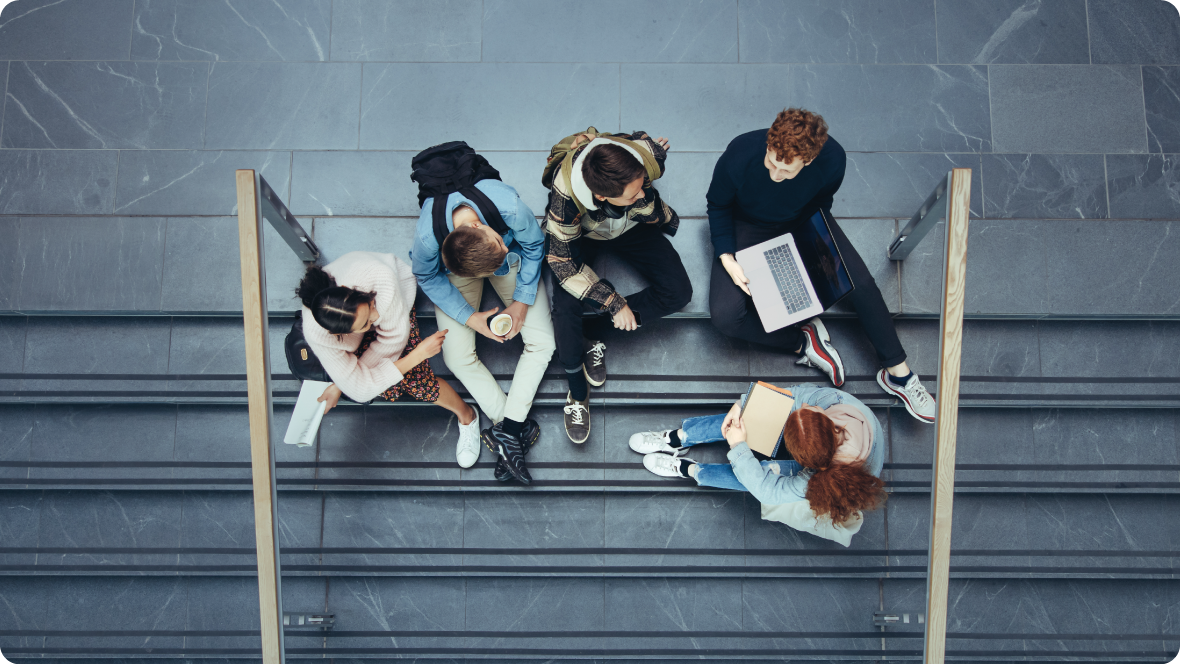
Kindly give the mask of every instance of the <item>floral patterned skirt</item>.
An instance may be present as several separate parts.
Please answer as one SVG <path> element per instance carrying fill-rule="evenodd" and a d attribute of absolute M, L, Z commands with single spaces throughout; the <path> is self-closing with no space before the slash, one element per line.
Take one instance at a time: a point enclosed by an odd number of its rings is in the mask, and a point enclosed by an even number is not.
<path fill-rule="evenodd" d="M 401 381 L 383 392 L 376 398 L 393 401 L 404 395 L 414 400 L 434 403 L 439 397 L 439 383 L 428 361 L 424 361 L 407 372 Z M 404 357 L 420 343 L 421 339 L 416 316 L 416 308 L 410 308 L 410 329 L 408 341 L 400 357 Z M 376 338 L 376 330 L 370 329 L 364 336 L 355 354 L 358 358 L 365 352 Z"/>

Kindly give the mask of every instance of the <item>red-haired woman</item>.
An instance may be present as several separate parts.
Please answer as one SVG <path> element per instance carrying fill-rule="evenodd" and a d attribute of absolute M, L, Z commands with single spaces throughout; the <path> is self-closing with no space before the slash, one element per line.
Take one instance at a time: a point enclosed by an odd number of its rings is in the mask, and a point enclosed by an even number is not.
<path fill-rule="evenodd" d="M 804 356 L 797 363 L 824 370 L 837 388 L 844 384 L 844 366 L 818 316 L 801 325 L 766 332 L 752 301 L 746 276 L 735 258 L 736 252 L 792 231 L 822 209 L 829 212 L 845 175 L 846 157 L 844 149 L 828 135 L 828 128 L 821 115 L 792 107 L 779 113 L 771 127 L 750 132 L 734 138 L 717 162 L 707 194 L 707 207 L 715 259 L 711 273 L 710 306 L 712 323 L 726 335 Z M 906 356 L 879 288 L 856 250 L 836 222 L 830 227 L 855 287 L 848 297 L 883 367 L 876 377 L 881 388 L 900 399 L 912 417 L 932 424 L 936 411 L 935 402 L 906 363 Z"/>
<path fill-rule="evenodd" d="M 759 459 L 746 443 L 738 403 L 726 414 L 688 418 L 678 430 L 636 433 L 628 440 L 632 450 L 644 454 L 645 468 L 659 476 L 692 478 L 701 486 L 749 491 L 762 505 L 762 516 L 846 545 L 863 521 L 860 511 L 874 508 L 884 499 L 883 482 L 879 479 L 884 459 L 884 433 L 875 415 L 855 397 L 833 388 L 802 385 L 788 388 L 795 400 L 782 437 L 770 459 Z M 729 442 L 728 464 L 702 464 L 684 456 L 693 445 L 724 441 Z"/>

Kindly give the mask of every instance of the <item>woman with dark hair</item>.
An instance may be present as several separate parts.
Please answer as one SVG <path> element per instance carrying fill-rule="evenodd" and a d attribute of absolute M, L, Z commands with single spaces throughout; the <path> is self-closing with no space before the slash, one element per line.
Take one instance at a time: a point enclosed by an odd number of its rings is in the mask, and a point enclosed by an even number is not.
<path fill-rule="evenodd" d="M 795 400 L 782 435 L 770 459 L 755 454 L 745 442 L 746 432 L 738 403 L 726 414 L 688 418 L 678 430 L 636 433 L 628 440 L 632 450 L 644 454 L 645 468 L 659 476 L 692 478 L 701 486 L 749 491 L 762 505 L 762 518 L 785 523 L 791 527 L 848 545 L 864 521 L 860 511 L 873 509 L 884 500 L 883 483 L 879 478 L 884 460 L 883 430 L 874 414 L 855 397 L 833 388 L 804 385 L 787 388 Z M 728 464 L 702 464 L 683 456 L 691 446 L 724 440 L 729 444 Z"/>
<path fill-rule="evenodd" d="M 333 382 L 319 398 L 330 411 L 344 394 L 354 401 L 365 402 L 378 398 L 391 401 L 405 394 L 416 400 L 436 403 L 455 414 L 459 422 L 458 458 L 473 466 L 480 449 L 478 412 L 465 403 L 447 383 L 434 375 L 427 360 L 440 352 L 446 332 L 440 331 L 421 341 L 413 303 L 416 295 L 416 281 L 409 266 L 391 254 L 358 251 L 347 253 L 324 267 L 310 266 L 296 291 L 303 304 L 302 312 L 304 336 Z"/>

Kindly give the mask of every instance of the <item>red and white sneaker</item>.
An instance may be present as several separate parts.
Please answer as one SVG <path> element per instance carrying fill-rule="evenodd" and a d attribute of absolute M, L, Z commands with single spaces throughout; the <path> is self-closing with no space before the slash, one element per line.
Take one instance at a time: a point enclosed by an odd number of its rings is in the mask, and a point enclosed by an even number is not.
<path fill-rule="evenodd" d="M 835 387 L 841 387 L 845 380 L 845 372 L 842 360 L 830 341 L 830 336 L 821 320 L 817 317 L 812 319 L 800 328 L 804 333 L 804 342 L 802 356 L 795 364 L 817 368 L 827 374 Z"/>
<path fill-rule="evenodd" d="M 916 373 L 911 376 L 904 387 L 899 387 L 889 380 L 886 369 L 881 369 L 876 376 L 876 380 L 881 388 L 900 399 L 907 410 L 912 416 L 920 421 L 934 424 L 937 411 L 936 402 L 920 382 Z"/>

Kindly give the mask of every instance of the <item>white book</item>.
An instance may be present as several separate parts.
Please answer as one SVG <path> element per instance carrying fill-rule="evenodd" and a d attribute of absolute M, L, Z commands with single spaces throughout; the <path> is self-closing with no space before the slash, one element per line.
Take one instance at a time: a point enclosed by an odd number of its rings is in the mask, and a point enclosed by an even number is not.
<path fill-rule="evenodd" d="M 326 402 L 316 401 L 332 383 L 326 382 L 305 380 L 302 384 L 294 412 L 284 438 L 284 443 L 304 447 L 313 445 L 316 435 L 327 406 Z"/>

